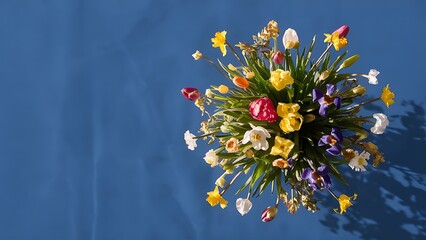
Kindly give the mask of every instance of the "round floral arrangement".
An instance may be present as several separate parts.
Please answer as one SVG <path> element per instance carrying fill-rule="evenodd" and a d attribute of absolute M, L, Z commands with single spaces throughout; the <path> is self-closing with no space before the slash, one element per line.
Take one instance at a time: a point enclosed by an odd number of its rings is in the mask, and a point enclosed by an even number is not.
<path fill-rule="evenodd" d="M 374 134 L 382 134 L 390 122 L 383 113 L 377 113 L 370 116 L 361 116 L 360 111 L 362 106 L 380 100 L 388 107 L 394 103 L 394 94 L 390 89 L 389 84 L 383 88 L 381 96 L 373 99 L 361 101 L 366 91 L 365 82 L 374 85 L 378 84 L 377 76 L 380 72 L 372 68 L 368 74 L 347 73 L 348 68 L 360 58 L 358 54 L 346 58 L 347 52 L 332 58 L 332 49 L 338 51 L 347 46 L 349 26 L 342 26 L 330 34 L 325 34 L 325 50 L 316 60 L 311 56 L 315 43 L 315 36 L 308 48 L 301 49 L 296 31 L 290 28 L 285 31 L 282 40 L 284 51 L 279 50 L 278 36 L 280 31 L 275 21 L 270 21 L 266 27 L 253 37 L 254 43 L 250 44 L 239 42 L 236 46 L 241 50 L 239 54 L 227 40 L 226 31 L 217 32 L 211 40 L 214 48 L 219 48 L 224 57 L 230 49 L 239 65 L 226 64 L 219 60 L 217 64 L 197 50 L 192 56 L 196 60 L 203 59 L 213 65 L 227 80 L 224 84 L 207 89 L 203 95 L 197 88 L 185 88 L 181 91 L 183 96 L 189 100 L 193 101 L 207 119 L 201 122 L 200 135 L 196 136 L 188 130 L 184 135 L 185 142 L 190 150 L 194 150 L 198 139 L 208 140 L 208 144 L 219 142 L 218 148 L 207 151 L 203 160 L 212 167 L 221 167 L 224 172 L 216 181 L 214 190 L 207 193 L 207 201 L 211 206 L 220 205 L 223 209 L 229 204 L 223 196 L 238 177 L 246 176 L 245 183 L 237 190 L 236 195 L 247 190 L 247 197 L 236 199 L 236 207 L 241 215 L 247 214 L 252 206 L 251 198 L 259 196 L 269 187 L 277 196 L 275 205 L 267 207 L 261 215 L 262 222 L 272 221 L 278 212 L 279 203 L 283 202 L 290 213 L 295 213 L 301 205 L 313 212 L 318 211 L 317 202 L 314 195 L 316 191 L 326 190 L 337 200 L 334 212 L 342 214 L 352 205 L 358 194 L 350 196 L 343 194 L 338 195 L 333 192 L 332 182 L 336 179 L 346 183 L 338 168 L 350 167 L 355 171 L 365 171 L 371 157 L 374 168 L 384 161 L 384 156 L 375 144 L 366 140 L 370 132 Z M 212 106 L 216 107 L 210 114 L 207 108 Z"/>

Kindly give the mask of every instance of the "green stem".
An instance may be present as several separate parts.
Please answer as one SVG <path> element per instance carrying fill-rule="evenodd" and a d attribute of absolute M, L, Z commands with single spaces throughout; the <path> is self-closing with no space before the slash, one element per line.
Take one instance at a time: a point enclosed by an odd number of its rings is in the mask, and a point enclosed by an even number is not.
<path fill-rule="evenodd" d="M 327 189 L 332 196 L 337 200 L 338 200 L 338 197 L 333 193 L 335 192 L 332 192 L 328 187 Z"/>
<path fill-rule="evenodd" d="M 316 63 L 312 66 L 311 70 L 315 69 L 325 55 L 329 50 L 333 44 L 331 42 L 327 47 L 326 49 L 318 59 Z"/>
<path fill-rule="evenodd" d="M 217 70 L 226 78 L 232 80 L 229 76 L 222 71 L 212 60 L 207 57 L 203 55 L 202 58 L 206 60 L 216 68 L 216 70 Z"/>
<path fill-rule="evenodd" d="M 357 104 L 346 109 L 346 110 L 350 110 L 355 108 L 358 107 L 368 104 L 372 103 L 381 99 L 381 97 L 379 97 L 374 99 L 361 103 Z"/>
<path fill-rule="evenodd" d="M 245 65 L 236 52 L 232 46 L 233 45 L 230 45 L 226 40 L 226 43 L 233 53 L 238 60 L 242 65 L 242 66 L 246 66 Z"/>
<path fill-rule="evenodd" d="M 244 170 L 245 169 L 243 169 L 239 171 L 232 179 L 223 189 L 220 194 L 222 196 L 233 183 L 239 176 Z"/>

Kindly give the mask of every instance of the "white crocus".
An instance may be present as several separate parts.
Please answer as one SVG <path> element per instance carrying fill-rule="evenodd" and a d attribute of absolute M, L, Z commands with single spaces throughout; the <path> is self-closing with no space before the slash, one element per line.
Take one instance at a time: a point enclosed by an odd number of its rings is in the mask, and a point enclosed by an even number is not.
<path fill-rule="evenodd" d="M 246 131 L 244 135 L 244 137 L 242 141 L 242 144 L 246 144 L 250 141 L 252 145 L 255 150 L 266 150 L 269 148 L 269 144 L 266 138 L 270 138 L 271 136 L 265 128 L 258 126 L 254 126 L 254 125 L 250 123 L 250 125 L 252 128 L 252 130 Z"/>
<path fill-rule="evenodd" d="M 193 150 L 194 150 L 196 146 L 197 148 L 197 144 L 196 141 L 198 140 L 193 137 L 197 137 L 195 135 L 189 132 L 189 130 L 187 130 L 184 135 L 184 139 L 187 145 L 188 145 L 188 149 Z"/>
<path fill-rule="evenodd" d="M 365 151 L 363 151 L 360 155 L 358 151 L 354 151 L 355 157 L 353 158 L 349 161 L 349 165 L 353 170 L 358 171 L 366 171 L 365 165 L 366 166 L 368 165 L 367 160 L 369 160 L 371 154 Z"/>
<path fill-rule="evenodd" d="M 283 36 L 283 45 L 284 45 L 286 49 L 297 48 L 299 47 L 299 41 L 298 36 L 295 30 L 290 28 L 288 28 L 285 32 Z"/>
<path fill-rule="evenodd" d="M 378 84 L 377 75 L 381 74 L 380 73 L 379 71 L 375 69 L 371 69 L 369 72 L 367 77 L 369 81 L 369 84 L 376 85 Z"/>
<path fill-rule="evenodd" d="M 376 122 L 374 126 L 370 129 L 372 133 L 377 134 L 383 134 L 386 128 L 389 124 L 389 122 L 386 115 L 385 115 L 381 113 L 377 113 L 372 116 L 376 119 Z"/>
<path fill-rule="evenodd" d="M 246 214 L 251 210 L 252 206 L 252 204 L 250 200 L 248 199 L 238 198 L 236 201 L 236 207 L 238 211 L 242 216 Z"/>
<path fill-rule="evenodd" d="M 216 154 L 214 150 L 210 149 L 212 150 L 210 150 L 206 153 L 204 158 L 205 162 L 211 166 L 212 167 L 213 167 L 217 166 L 219 162 L 219 158 Z"/>

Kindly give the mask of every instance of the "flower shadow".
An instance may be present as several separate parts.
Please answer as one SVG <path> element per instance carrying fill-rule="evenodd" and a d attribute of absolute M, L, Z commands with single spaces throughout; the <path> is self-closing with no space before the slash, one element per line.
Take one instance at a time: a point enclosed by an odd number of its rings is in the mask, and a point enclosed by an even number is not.
<path fill-rule="evenodd" d="M 344 171 L 344 175 L 349 181 L 351 191 L 356 191 L 359 197 L 353 206 L 342 216 L 330 211 L 319 221 L 333 232 L 345 231 L 357 236 L 361 239 L 426 239 L 426 208 L 424 204 L 426 200 L 426 152 L 426 116 L 424 107 L 420 104 L 413 101 L 404 101 L 403 105 L 409 110 L 401 115 L 389 116 L 394 121 L 399 120 L 401 127 L 389 127 L 384 135 L 374 140 L 385 155 L 386 162 L 376 168 L 369 166 L 368 172 L 360 174 L 349 169 Z M 333 187 L 336 193 L 352 194 L 345 185 L 336 183 Z M 336 208 L 338 203 L 330 197 L 321 204 L 327 208 Z"/>

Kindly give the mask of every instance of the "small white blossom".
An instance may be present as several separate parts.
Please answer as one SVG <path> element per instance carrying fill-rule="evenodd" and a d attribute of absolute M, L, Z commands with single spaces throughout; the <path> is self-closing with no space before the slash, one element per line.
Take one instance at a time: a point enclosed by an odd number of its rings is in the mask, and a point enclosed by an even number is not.
<path fill-rule="evenodd" d="M 187 145 L 188 145 L 188 149 L 193 150 L 194 150 L 196 146 L 197 148 L 197 142 L 196 144 L 197 139 L 194 139 L 195 135 L 189 132 L 189 130 L 187 130 L 184 135 L 184 139 Z"/>
<path fill-rule="evenodd" d="M 221 188 L 223 188 L 226 182 L 225 178 L 224 177 L 225 174 L 224 174 L 218 178 L 215 182 L 215 185 Z"/>
<path fill-rule="evenodd" d="M 389 122 L 386 115 L 385 115 L 381 113 L 377 113 L 372 116 L 377 120 L 374 126 L 370 129 L 372 133 L 377 134 L 383 134 L 384 132 L 384 131 L 389 124 Z"/>
<path fill-rule="evenodd" d="M 236 201 L 236 207 L 238 211 L 242 216 L 246 214 L 251 210 L 252 206 L 252 204 L 250 200 L 248 199 L 238 198 Z"/>
<path fill-rule="evenodd" d="M 207 164 L 211 165 L 211 167 L 213 167 L 217 166 L 219 162 L 219 158 L 216 154 L 214 150 L 213 151 L 212 149 L 208 151 L 205 155 L 204 159 Z"/>
<path fill-rule="evenodd" d="M 192 57 L 196 60 L 198 60 L 202 57 L 202 53 L 197 50 L 196 51 L 193 55 L 192 53 Z"/>
<path fill-rule="evenodd" d="M 265 128 L 258 126 L 254 126 L 254 125 L 250 123 L 250 125 L 252 128 L 252 130 L 246 131 L 244 137 L 241 144 L 245 144 L 250 141 L 252 145 L 255 150 L 266 150 L 269 148 L 269 144 L 266 138 L 270 138 L 271 136 Z"/>
<path fill-rule="evenodd" d="M 380 73 L 379 71 L 375 69 L 371 69 L 369 72 L 368 76 L 367 77 L 369 81 L 369 84 L 376 85 L 378 84 L 377 75 L 381 74 Z"/>
<path fill-rule="evenodd" d="M 358 151 L 354 151 L 355 157 L 353 158 L 349 161 L 349 165 L 353 170 L 358 171 L 366 171 L 365 165 L 366 166 L 368 165 L 367 160 L 369 160 L 371 154 L 365 151 L 363 151 L 360 155 Z"/>

